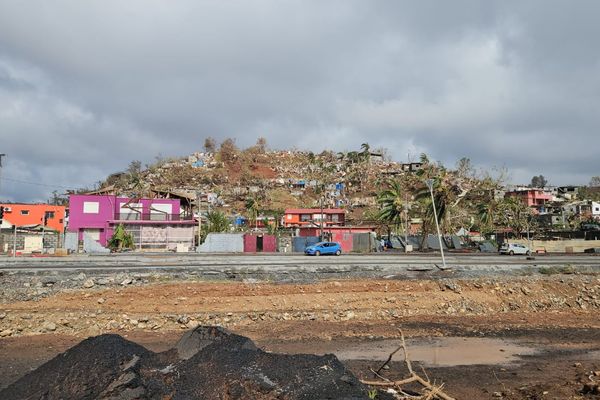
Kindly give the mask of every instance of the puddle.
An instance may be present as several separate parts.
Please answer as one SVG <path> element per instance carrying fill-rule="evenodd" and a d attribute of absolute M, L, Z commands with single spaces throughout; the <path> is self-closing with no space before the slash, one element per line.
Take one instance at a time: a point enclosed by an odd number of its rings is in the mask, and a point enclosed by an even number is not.
<path fill-rule="evenodd" d="M 520 355 L 530 355 L 535 353 L 534 349 L 507 340 L 488 338 L 443 337 L 445 338 L 434 338 L 429 340 L 407 341 L 410 361 L 418 361 L 428 366 L 448 366 L 486 364 L 505 364 L 518 361 Z M 391 352 L 395 350 L 400 342 L 396 340 L 382 340 L 380 341 L 363 342 L 347 347 L 342 347 L 333 351 L 336 356 L 342 360 L 378 360 L 385 361 Z M 401 350 L 393 358 L 397 361 L 401 361 L 404 357 Z"/>

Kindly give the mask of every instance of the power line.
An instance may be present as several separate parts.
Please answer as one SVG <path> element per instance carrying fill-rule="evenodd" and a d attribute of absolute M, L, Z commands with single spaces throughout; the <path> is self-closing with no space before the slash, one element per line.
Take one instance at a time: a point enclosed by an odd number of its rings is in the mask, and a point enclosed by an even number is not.
<path fill-rule="evenodd" d="M 33 185 L 52 188 L 70 189 L 74 188 L 72 186 L 56 185 L 51 185 L 37 182 L 33 182 L 16 179 L 5 177 L 0 177 L 0 180 L 4 181 L 8 181 L 25 184 Z"/>

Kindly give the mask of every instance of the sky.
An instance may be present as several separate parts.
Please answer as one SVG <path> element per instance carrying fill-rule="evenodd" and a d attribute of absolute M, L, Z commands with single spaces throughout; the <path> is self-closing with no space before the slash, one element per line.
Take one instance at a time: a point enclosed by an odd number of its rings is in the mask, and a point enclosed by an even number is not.
<path fill-rule="evenodd" d="M 202 150 L 205 138 L 234 138 L 239 147 L 248 147 L 264 136 L 272 149 L 357 151 L 362 143 L 386 148 L 394 161 L 416 160 L 422 152 L 450 167 L 465 156 L 481 171 L 508 170 L 510 183 L 528 183 L 534 175 L 543 174 L 552 185 L 587 184 L 592 176 L 600 174 L 598 131 L 600 124 L 600 23 L 600 2 L 593 0 L 487 1 L 313 0 L 113 0 L 29 0 L 0 0 L 0 152 L 5 154 L 0 180 L 0 200 L 18 202 L 46 201 L 52 192 L 91 186 L 111 173 L 124 170 L 133 159 L 151 164 L 158 156 L 183 156 Z"/>

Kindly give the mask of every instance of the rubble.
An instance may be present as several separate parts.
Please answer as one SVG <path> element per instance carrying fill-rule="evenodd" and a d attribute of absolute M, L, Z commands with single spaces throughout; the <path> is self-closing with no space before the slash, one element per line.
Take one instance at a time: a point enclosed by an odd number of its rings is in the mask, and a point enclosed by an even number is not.
<path fill-rule="evenodd" d="M 288 355 L 268 353 L 258 349 L 250 339 L 210 326 L 200 326 L 186 333 L 178 343 L 175 351 L 171 350 L 161 353 L 154 353 L 117 335 L 103 335 L 87 339 L 21 378 L 0 392 L 0 398 L 60 398 L 66 400 L 88 398 L 117 399 L 183 399 L 196 398 L 215 399 L 219 398 L 302 399 L 366 399 L 368 390 L 334 355 Z"/>

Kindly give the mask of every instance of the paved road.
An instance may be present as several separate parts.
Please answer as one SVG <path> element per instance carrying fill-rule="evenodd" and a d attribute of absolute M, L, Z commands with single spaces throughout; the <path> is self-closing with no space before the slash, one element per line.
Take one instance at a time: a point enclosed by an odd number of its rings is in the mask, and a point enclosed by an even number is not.
<path fill-rule="evenodd" d="M 443 275 L 452 274 L 456 276 L 516 274 L 552 267 L 559 268 L 573 268 L 578 271 L 600 273 L 600 256 L 584 254 L 560 255 L 536 255 L 533 260 L 523 256 L 505 256 L 481 254 L 448 254 L 446 258 L 448 270 L 443 269 L 439 254 L 420 254 L 382 253 L 359 255 L 349 254 L 338 257 L 333 256 L 309 257 L 302 255 L 271 254 L 259 255 L 234 254 L 140 254 L 102 255 L 32 258 L 18 258 L 0 257 L 0 270 L 5 272 L 44 273 L 55 271 L 72 272 L 80 270 L 97 273 L 122 271 L 135 272 L 192 272 L 200 276 L 230 277 L 235 276 L 268 278 L 276 275 L 321 277 L 326 276 L 387 276 L 399 274 L 403 276 Z"/>

